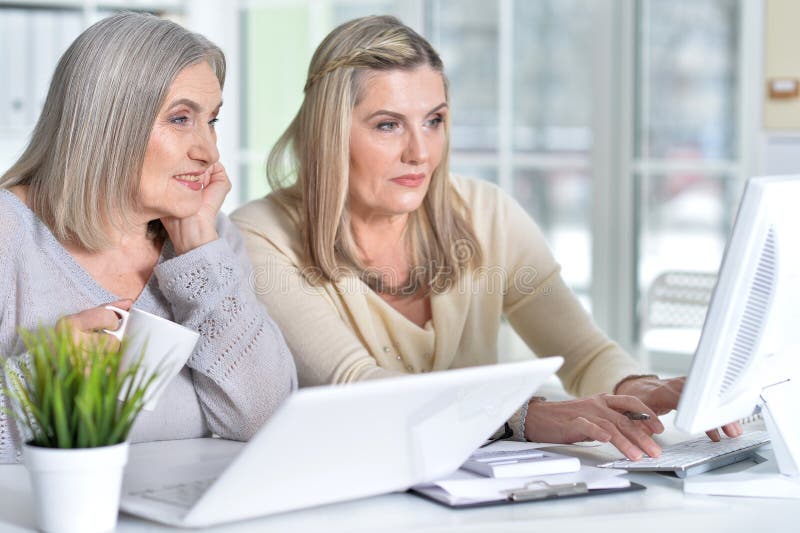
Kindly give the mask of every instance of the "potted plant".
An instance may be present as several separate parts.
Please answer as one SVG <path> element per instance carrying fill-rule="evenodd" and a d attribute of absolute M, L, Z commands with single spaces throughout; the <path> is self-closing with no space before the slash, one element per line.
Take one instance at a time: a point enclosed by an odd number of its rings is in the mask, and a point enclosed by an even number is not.
<path fill-rule="evenodd" d="M 24 331 L 19 332 L 28 352 L 16 370 L 6 365 L 7 387 L 5 391 L 11 402 L 11 414 L 18 420 L 30 439 L 23 446 L 24 461 L 32 480 L 38 528 L 45 532 L 84 533 L 112 531 L 116 525 L 123 470 L 128 458 L 127 436 L 138 414 L 144 406 L 144 398 L 157 373 L 146 377 L 139 360 L 126 367 L 122 365 L 124 347 L 109 338 L 85 343 L 79 341 L 66 329 L 40 329 L 36 332 Z"/>

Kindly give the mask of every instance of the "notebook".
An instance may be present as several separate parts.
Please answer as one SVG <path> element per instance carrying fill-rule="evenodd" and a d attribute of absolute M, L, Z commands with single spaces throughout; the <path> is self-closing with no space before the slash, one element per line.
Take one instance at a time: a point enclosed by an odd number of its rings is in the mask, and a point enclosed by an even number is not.
<path fill-rule="evenodd" d="M 580 462 L 578 458 L 532 448 L 513 451 L 501 451 L 487 450 L 482 448 L 471 455 L 460 468 L 485 476 L 499 478 L 537 476 L 572 472 L 580 470 Z"/>
<path fill-rule="evenodd" d="M 472 452 L 513 414 L 562 363 L 560 356 L 531 361 L 469 368 L 343 385 L 303 389 L 291 395 L 247 445 L 213 438 L 132 445 L 120 508 L 127 513 L 177 526 L 200 527 L 400 490 L 445 476 L 457 469 Z"/>

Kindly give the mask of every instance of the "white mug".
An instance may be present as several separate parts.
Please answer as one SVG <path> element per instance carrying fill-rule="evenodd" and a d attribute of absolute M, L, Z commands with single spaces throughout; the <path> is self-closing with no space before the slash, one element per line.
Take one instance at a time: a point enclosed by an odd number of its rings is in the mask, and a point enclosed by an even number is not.
<path fill-rule="evenodd" d="M 145 379 L 149 379 L 152 372 L 157 371 L 157 376 L 145 396 L 144 409 L 152 411 L 162 393 L 170 382 L 180 371 L 192 353 L 199 338 L 199 334 L 181 325 L 166 319 L 135 308 L 128 311 L 109 305 L 105 308 L 113 311 L 122 317 L 120 327 L 115 331 L 108 330 L 104 331 L 127 343 L 123 354 L 121 368 L 125 369 L 140 358 Z M 124 400 L 124 393 L 120 399 Z"/>

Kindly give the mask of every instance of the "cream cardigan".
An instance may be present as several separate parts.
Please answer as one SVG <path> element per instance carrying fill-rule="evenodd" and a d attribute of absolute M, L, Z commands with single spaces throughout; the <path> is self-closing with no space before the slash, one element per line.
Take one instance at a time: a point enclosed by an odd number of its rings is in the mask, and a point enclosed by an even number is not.
<path fill-rule="evenodd" d="M 404 317 L 362 282 L 350 276 L 335 283 L 312 284 L 314 269 L 305 269 L 298 214 L 271 195 L 244 205 L 230 217 L 241 229 L 254 269 L 251 285 L 283 332 L 296 361 L 300 386 L 309 386 L 356 381 L 406 373 L 417 373 L 496 363 L 498 359 L 497 338 L 502 314 L 538 357 L 561 355 L 566 359 L 558 374 L 568 392 L 577 396 L 613 391 L 615 384 L 628 375 L 642 373 L 638 365 L 598 329 L 567 286 L 538 226 L 514 200 L 489 182 L 452 177 L 452 184 L 470 208 L 474 227 L 483 252 L 484 266 L 446 292 L 431 296 L 432 320 L 421 328 Z"/>

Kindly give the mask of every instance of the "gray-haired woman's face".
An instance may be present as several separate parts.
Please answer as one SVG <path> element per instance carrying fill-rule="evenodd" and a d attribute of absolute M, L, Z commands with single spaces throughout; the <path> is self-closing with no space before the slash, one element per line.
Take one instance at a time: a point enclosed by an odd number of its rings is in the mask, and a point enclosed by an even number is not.
<path fill-rule="evenodd" d="M 432 174 L 441 161 L 446 142 L 446 135 L 443 122 L 448 110 L 442 74 L 424 65 L 413 70 L 393 70 L 368 74 L 364 81 L 361 100 L 353 109 L 350 142 L 349 207 L 352 214 L 362 217 L 403 215 L 416 210 L 421 204 L 427 192 Z"/>
<path fill-rule="evenodd" d="M 163 106 L 158 113 L 150 135 L 143 164 L 140 185 L 140 204 L 148 221 L 169 216 L 182 218 L 195 214 L 202 205 L 202 189 L 209 182 L 211 166 L 220 159 L 216 144 L 215 124 L 221 104 L 221 90 L 217 77 L 205 61 L 186 68 L 180 72 L 171 85 Z"/>

